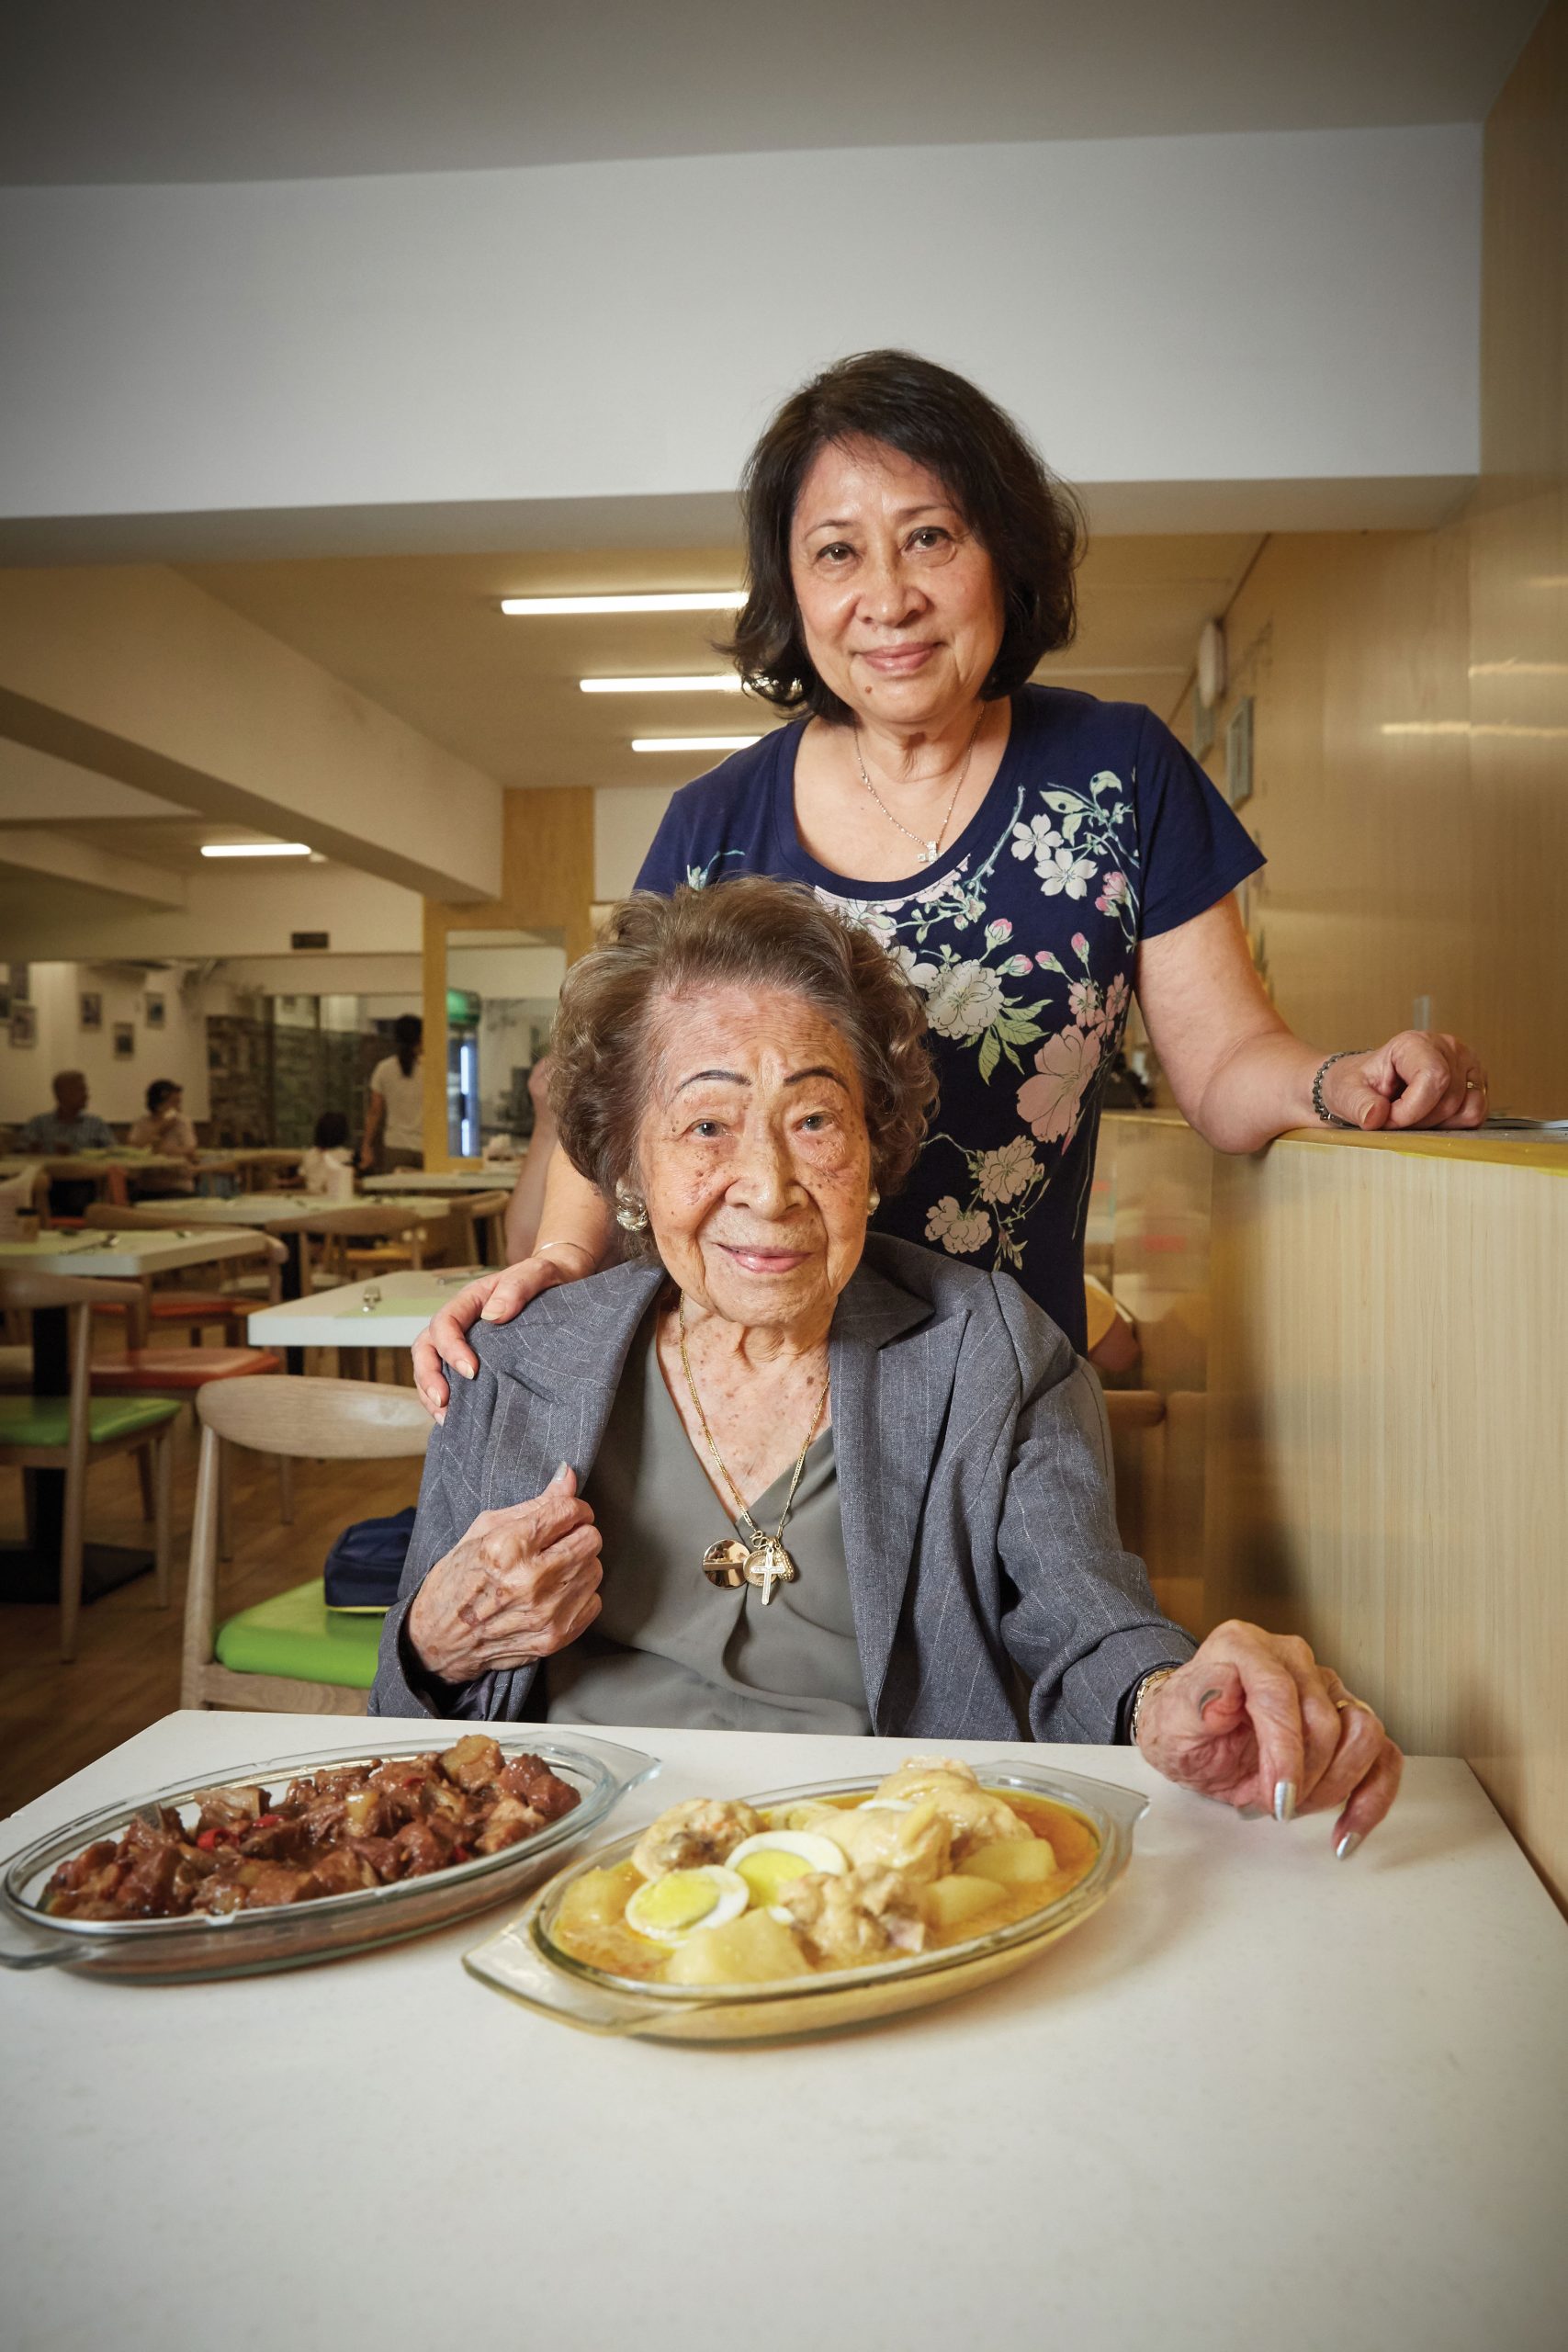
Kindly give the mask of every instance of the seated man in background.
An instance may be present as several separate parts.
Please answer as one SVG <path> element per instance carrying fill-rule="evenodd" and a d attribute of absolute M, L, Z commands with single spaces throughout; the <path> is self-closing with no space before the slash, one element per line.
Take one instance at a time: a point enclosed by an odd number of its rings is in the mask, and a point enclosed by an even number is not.
<path fill-rule="evenodd" d="M 91 1150 L 111 1150 L 117 1141 L 107 1123 L 87 1112 L 88 1088 L 85 1076 L 80 1070 L 62 1070 L 52 1079 L 55 1111 L 39 1113 L 26 1124 L 17 1140 L 17 1150 L 30 1156 L 51 1158 Z M 89 1180 L 51 1181 L 49 1202 L 51 1217 L 81 1216 L 96 1190 Z"/>
<path fill-rule="evenodd" d="M 130 1129 L 130 1146 L 177 1159 L 184 1164 L 154 1172 L 138 1182 L 138 1196 L 155 1199 L 194 1193 L 198 1145 L 194 1126 L 183 1114 L 183 1089 L 177 1081 L 162 1079 L 151 1081 L 146 1092 L 146 1113 Z"/>

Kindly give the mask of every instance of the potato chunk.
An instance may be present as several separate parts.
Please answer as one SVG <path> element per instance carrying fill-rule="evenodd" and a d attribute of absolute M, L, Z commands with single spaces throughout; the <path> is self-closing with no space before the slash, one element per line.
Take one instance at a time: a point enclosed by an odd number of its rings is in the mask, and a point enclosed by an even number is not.
<path fill-rule="evenodd" d="M 1057 1864 L 1054 1850 L 1046 1839 L 1037 1836 L 983 1846 L 965 1857 L 957 1866 L 961 1875 L 988 1880 L 1004 1888 L 1021 1888 L 1043 1885 L 1057 1873 Z"/>
<path fill-rule="evenodd" d="M 579 1936 L 621 1923 L 630 1894 L 642 1883 L 638 1874 L 625 1864 L 615 1869 L 596 1869 L 587 1871 L 565 1892 L 556 1919 L 556 1929 L 562 1934 Z"/>
<path fill-rule="evenodd" d="M 1003 1898 L 1004 1890 L 998 1882 L 971 1873 L 941 1877 L 923 1890 L 923 1902 L 929 1922 L 939 1932 L 967 1926 L 984 1914 L 995 1909 Z"/>
<path fill-rule="evenodd" d="M 766 1983 L 809 1973 L 810 1966 L 790 1929 L 762 1910 L 752 1910 L 719 1927 L 698 1929 L 675 1950 L 663 1970 L 664 1982 L 690 1986 Z"/>

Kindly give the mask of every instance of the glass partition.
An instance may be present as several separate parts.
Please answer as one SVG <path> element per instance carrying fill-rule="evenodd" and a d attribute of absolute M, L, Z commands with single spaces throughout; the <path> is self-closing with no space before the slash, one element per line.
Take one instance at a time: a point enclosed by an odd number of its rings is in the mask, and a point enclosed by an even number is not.
<path fill-rule="evenodd" d="M 546 1051 L 566 966 L 564 933 L 556 932 L 463 930 L 447 933 L 446 954 L 448 1148 L 456 1156 L 476 1156 L 497 1136 L 526 1141 L 533 1128 L 533 1109 L 526 1084 L 531 1069 Z"/>

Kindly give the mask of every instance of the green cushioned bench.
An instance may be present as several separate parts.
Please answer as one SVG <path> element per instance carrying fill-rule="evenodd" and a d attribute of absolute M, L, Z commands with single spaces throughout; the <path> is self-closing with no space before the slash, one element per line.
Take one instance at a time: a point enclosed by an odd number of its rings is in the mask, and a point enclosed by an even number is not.
<path fill-rule="evenodd" d="M 0 1396 L 0 1446 L 65 1449 L 69 1442 L 70 1400 L 67 1396 Z M 101 1444 L 159 1426 L 179 1413 L 182 1406 L 175 1399 L 130 1396 L 93 1400 L 89 1409 L 90 1442 Z"/>
<path fill-rule="evenodd" d="M 375 1678 L 384 1613 L 340 1612 L 326 1608 L 322 1580 L 317 1577 L 229 1618 L 215 1634 L 215 1654 L 220 1664 L 234 1672 L 276 1676 L 358 1690 L 369 1690 Z"/>

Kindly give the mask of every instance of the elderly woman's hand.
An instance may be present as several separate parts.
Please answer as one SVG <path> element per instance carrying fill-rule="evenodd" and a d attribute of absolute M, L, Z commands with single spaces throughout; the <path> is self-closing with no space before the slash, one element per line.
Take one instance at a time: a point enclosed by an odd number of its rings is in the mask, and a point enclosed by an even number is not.
<path fill-rule="evenodd" d="M 591 1507 L 577 1495 L 575 1473 L 564 1464 L 543 1494 L 532 1501 L 479 1514 L 463 1538 L 433 1566 L 415 1596 L 405 1623 L 409 1638 L 423 1665 L 440 1680 L 461 1685 L 490 1670 L 517 1668 L 561 1651 L 600 1614 L 601 1539 Z"/>
<path fill-rule="evenodd" d="M 1247 1812 L 1270 1812 L 1282 1822 L 1299 1812 L 1337 1811 L 1332 1843 L 1343 1860 L 1387 1814 L 1398 1791 L 1404 1758 L 1371 1709 L 1348 1692 L 1337 1673 L 1317 1662 L 1306 1642 L 1233 1620 L 1214 1629 L 1188 1664 L 1147 1693 L 1138 1725 L 1138 1747 L 1167 1779 Z"/>
<path fill-rule="evenodd" d="M 1337 1117 L 1364 1131 L 1439 1126 L 1469 1128 L 1480 1125 L 1487 1115 L 1487 1072 L 1473 1051 L 1454 1035 L 1404 1030 L 1375 1050 L 1337 1057 L 1323 1077 L 1321 1091 L 1325 1106 Z"/>
<path fill-rule="evenodd" d="M 444 1422 L 450 1396 L 446 1372 L 448 1365 L 468 1380 L 477 1375 L 479 1362 L 467 1341 L 466 1333 L 478 1318 L 495 1323 L 511 1320 L 545 1290 L 584 1276 L 595 1270 L 588 1251 L 556 1243 L 547 1256 L 536 1253 L 497 1272 L 479 1276 L 444 1306 L 412 1346 L 415 1384 L 423 1403 L 439 1425 Z"/>

